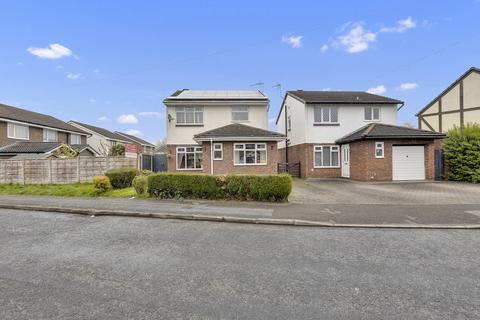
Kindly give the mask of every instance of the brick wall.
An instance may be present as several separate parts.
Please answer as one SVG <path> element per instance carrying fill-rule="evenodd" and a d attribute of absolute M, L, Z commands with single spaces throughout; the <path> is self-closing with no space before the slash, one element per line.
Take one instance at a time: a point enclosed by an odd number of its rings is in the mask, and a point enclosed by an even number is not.
<path fill-rule="evenodd" d="M 7 126 L 7 122 L 0 122 L 0 147 L 2 147 L 13 143 L 17 141 L 25 141 L 27 140 L 14 139 L 8 138 Z M 35 127 L 29 127 L 29 141 L 36 142 L 42 142 L 43 140 L 43 129 Z"/>

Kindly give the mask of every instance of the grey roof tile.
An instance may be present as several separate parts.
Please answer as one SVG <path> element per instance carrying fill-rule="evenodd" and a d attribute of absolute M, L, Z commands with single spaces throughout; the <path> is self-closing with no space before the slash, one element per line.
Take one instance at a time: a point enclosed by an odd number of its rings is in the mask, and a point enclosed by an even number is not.
<path fill-rule="evenodd" d="M 252 138 L 268 138 L 281 139 L 285 137 L 284 135 L 277 132 L 270 131 L 258 128 L 236 123 L 234 123 L 198 134 L 194 136 L 194 139 L 224 138 L 241 138 L 245 139 Z"/>
<path fill-rule="evenodd" d="M 130 142 L 138 143 L 142 145 L 146 145 L 151 147 L 155 147 L 155 145 L 147 141 L 140 138 L 126 133 L 115 131 L 114 133 L 122 136 L 126 139 L 132 141 Z"/>
<path fill-rule="evenodd" d="M 76 121 L 72 120 L 69 122 L 77 124 L 87 129 L 97 133 L 103 136 L 112 140 L 116 140 L 124 142 L 130 142 L 129 140 L 122 136 L 116 133 L 110 131 L 106 129 L 83 123 Z"/>
<path fill-rule="evenodd" d="M 387 104 L 399 104 L 404 103 L 399 100 L 373 94 L 365 92 L 355 91 L 312 91 L 296 90 L 294 91 L 287 91 L 287 93 L 304 101 L 307 103 L 334 103 L 357 104 L 373 103 L 378 104 L 382 103 Z"/>

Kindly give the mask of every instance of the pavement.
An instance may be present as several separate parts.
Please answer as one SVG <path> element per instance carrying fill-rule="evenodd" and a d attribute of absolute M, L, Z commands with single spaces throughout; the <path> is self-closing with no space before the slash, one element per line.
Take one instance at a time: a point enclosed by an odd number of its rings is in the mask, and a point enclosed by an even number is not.
<path fill-rule="evenodd" d="M 480 233 L 475 230 L 425 230 L 318 228 L 301 227 L 289 228 L 268 225 L 230 224 L 153 219 L 134 219 L 126 217 L 96 217 L 0 209 L 0 319 L 294 319 L 480 319 L 480 281 Z"/>

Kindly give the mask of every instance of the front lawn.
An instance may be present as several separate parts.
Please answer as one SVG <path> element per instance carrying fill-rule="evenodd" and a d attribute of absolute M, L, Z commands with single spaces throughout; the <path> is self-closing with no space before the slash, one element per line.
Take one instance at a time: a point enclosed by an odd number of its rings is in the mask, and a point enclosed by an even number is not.
<path fill-rule="evenodd" d="M 91 197 L 98 196 L 92 183 L 76 183 L 74 184 L 66 184 L 44 185 L 30 185 L 4 184 L 0 185 L 0 195 L 36 195 L 59 196 L 86 197 Z M 137 196 L 133 187 L 110 190 L 100 195 L 103 197 L 132 197 Z"/>

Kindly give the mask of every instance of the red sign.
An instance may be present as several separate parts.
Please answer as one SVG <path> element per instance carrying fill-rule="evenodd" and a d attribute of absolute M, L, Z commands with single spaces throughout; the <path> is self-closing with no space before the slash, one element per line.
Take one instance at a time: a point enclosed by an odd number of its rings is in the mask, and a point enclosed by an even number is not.
<path fill-rule="evenodd" d="M 137 145 L 135 144 L 125 144 L 125 152 L 128 153 L 138 153 L 137 149 Z"/>

